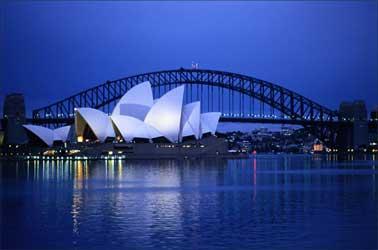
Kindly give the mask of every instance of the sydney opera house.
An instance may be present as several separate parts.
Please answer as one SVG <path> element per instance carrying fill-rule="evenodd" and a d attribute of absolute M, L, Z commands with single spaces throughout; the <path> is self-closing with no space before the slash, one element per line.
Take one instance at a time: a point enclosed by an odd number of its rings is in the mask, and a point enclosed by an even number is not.
<path fill-rule="evenodd" d="M 188 141 L 199 142 L 204 141 L 203 137 L 208 137 L 215 134 L 221 113 L 215 112 L 201 113 L 201 102 L 195 102 L 184 104 L 184 94 L 185 86 L 183 85 L 173 89 L 157 99 L 154 99 L 150 82 L 143 82 L 130 89 L 118 102 L 115 106 L 111 114 L 108 114 L 96 109 L 84 107 L 75 109 L 75 121 L 73 126 L 66 126 L 55 129 L 50 129 L 45 127 L 33 125 L 24 125 L 30 141 L 39 143 L 50 147 L 54 145 L 58 142 L 86 143 L 109 144 L 104 142 L 114 142 L 120 146 L 119 143 L 128 144 L 157 144 L 166 143 L 163 145 L 178 144 Z M 205 147 L 201 144 L 201 148 Z"/>

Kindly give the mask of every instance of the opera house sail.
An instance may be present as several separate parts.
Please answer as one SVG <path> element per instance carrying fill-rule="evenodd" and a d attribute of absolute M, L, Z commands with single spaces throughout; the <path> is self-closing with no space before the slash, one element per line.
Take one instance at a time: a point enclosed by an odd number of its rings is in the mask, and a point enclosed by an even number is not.
<path fill-rule="evenodd" d="M 77 137 L 79 142 L 84 140 L 84 138 L 89 139 L 96 139 L 101 142 L 104 142 L 108 138 L 114 138 L 115 136 L 114 130 L 113 130 L 110 118 L 107 114 L 101 111 L 95 109 L 89 108 L 77 108 L 75 116 L 75 129 Z"/>
<path fill-rule="evenodd" d="M 145 118 L 144 122 L 155 128 L 167 139 L 172 142 L 178 142 L 179 140 L 180 125 L 181 119 L 183 101 L 184 93 L 184 85 L 171 90 L 161 97 L 152 107 Z"/>
<path fill-rule="evenodd" d="M 216 131 L 221 114 L 220 112 L 207 112 L 209 113 L 205 113 L 201 114 L 200 125 L 201 123 L 201 136 L 207 133 L 210 133 L 214 135 Z"/>
<path fill-rule="evenodd" d="M 126 142 L 133 142 L 137 139 L 142 139 L 150 142 L 157 138 L 163 138 L 172 143 L 179 143 L 185 138 L 192 138 L 199 141 L 203 135 L 210 133 L 214 135 L 216 131 L 219 120 L 221 114 L 217 112 L 201 113 L 201 106 L 200 101 L 184 104 L 184 96 L 185 86 L 183 85 L 170 90 L 158 99 L 154 99 L 151 84 L 147 81 L 134 86 L 124 94 L 116 104 L 111 114 L 108 114 L 96 109 L 85 107 L 76 108 L 74 122 L 74 132 L 76 136 L 76 142 L 101 142 L 119 140 L 123 140 Z M 31 125 L 23 125 L 30 136 L 47 146 L 52 146 L 55 141 L 65 141 L 69 140 L 69 136 L 70 126 L 66 126 L 53 130 L 41 126 Z"/>
<path fill-rule="evenodd" d="M 160 132 L 153 127 L 142 121 L 134 117 L 122 115 L 115 115 L 111 117 L 112 121 L 117 134 L 119 134 L 125 141 L 129 142 L 136 138 L 148 139 L 152 139 L 157 138 L 162 136 Z"/>
<path fill-rule="evenodd" d="M 180 140 L 185 137 L 189 136 L 193 136 L 197 139 L 200 139 L 201 134 L 200 125 L 200 116 L 201 118 L 200 109 L 200 102 L 198 101 L 199 102 L 195 102 L 184 105 L 182 113 L 181 126 L 181 131 Z"/>
<path fill-rule="evenodd" d="M 61 142 L 65 142 L 68 140 L 68 136 L 69 132 L 71 126 L 66 126 L 58 128 L 53 130 L 42 126 L 32 125 L 24 125 L 23 126 L 26 130 L 30 141 L 31 140 L 36 141 L 39 143 L 37 144 L 42 144 L 48 146 L 52 146 L 54 142 L 61 141 Z"/>
<path fill-rule="evenodd" d="M 138 119 L 143 120 L 150 109 L 154 103 L 151 85 L 148 81 L 136 85 L 132 88 L 121 98 L 113 109 L 112 116 L 118 115 L 122 115 L 134 117 Z"/>

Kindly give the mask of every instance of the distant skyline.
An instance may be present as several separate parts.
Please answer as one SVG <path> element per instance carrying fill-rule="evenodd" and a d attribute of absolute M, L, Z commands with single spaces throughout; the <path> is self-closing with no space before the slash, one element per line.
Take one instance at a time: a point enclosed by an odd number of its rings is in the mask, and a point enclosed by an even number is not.
<path fill-rule="evenodd" d="M 369 111 L 378 103 L 378 26 L 378 1 L 319 1 L 227 2 L 223 1 L 203 2 L 94 2 L 1 2 L 0 7 L 1 15 L 0 46 L 1 51 L 0 98 L 1 115 L 5 95 L 14 92 L 24 93 L 28 116 L 34 108 L 42 107 L 100 83 L 134 74 L 167 69 L 190 68 L 192 61 L 199 62 L 199 68 L 223 70 L 249 75 L 281 85 L 332 109 L 337 109 L 341 101 L 365 100 Z"/>

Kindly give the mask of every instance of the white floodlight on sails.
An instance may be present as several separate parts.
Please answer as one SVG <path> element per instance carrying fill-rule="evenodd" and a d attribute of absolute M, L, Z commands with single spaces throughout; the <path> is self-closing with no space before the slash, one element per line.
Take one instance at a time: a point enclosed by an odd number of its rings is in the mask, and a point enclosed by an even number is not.
<path fill-rule="evenodd" d="M 48 128 L 42 126 L 32 125 L 23 125 L 23 127 L 32 133 L 36 136 L 48 146 L 52 146 L 54 141 L 54 134 L 52 130 Z"/>
<path fill-rule="evenodd" d="M 219 121 L 221 114 L 220 112 L 207 112 L 209 113 L 205 113 L 201 114 L 201 134 L 209 133 L 209 132 L 214 135 L 216 131 Z"/>
<path fill-rule="evenodd" d="M 65 142 L 68 138 L 68 134 L 71 126 L 66 126 L 58 128 L 53 130 L 46 127 L 34 125 L 23 125 L 24 128 L 33 134 L 37 137 L 48 146 L 52 146 L 55 140 L 56 141 L 60 141 Z"/>
<path fill-rule="evenodd" d="M 69 132 L 71 128 L 71 126 L 64 126 L 53 130 L 54 136 L 54 141 L 63 141 L 63 142 L 67 141 Z"/>
<path fill-rule="evenodd" d="M 186 136 L 189 136 L 194 135 L 196 139 L 200 139 L 201 134 L 200 127 L 200 102 L 198 101 L 199 102 L 195 102 L 184 105 L 182 113 L 181 122 L 181 139 Z"/>
<path fill-rule="evenodd" d="M 171 142 L 175 142 L 179 141 L 180 125 L 182 109 L 183 101 L 183 97 L 185 85 L 181 86 L 171 90 L 161 97 L 155 103 L 147 114 L 144 121 L 151 126 L 155 128 L 165 137 Z"/>
<path fill-rule="evenodd" d="M 120 99 L 116 105 L 113 110 L 112 115 L 125 115 L 134 117 L 143 120 L 151 107 L 153 106 L 153 97 L 152 90 L 150 82 L 146 81 L 135 86 L 128 90 L 124 96 Z"/>
<path fill-rule="evenodd" d="M 114 131 L 109 117 L 106 113 L 95 109 L 89 108 L 77 108 L 75 116 L 75 127 L 77 136 L 83 136 L 86 123 L 100 142 L 104 142 L 106 138 L 111 137 L 115 137 Z"/>
<path fill-rule="evenodd" d="M 154 139 L 152 138 L 162 137 L 161 133 L 151 126 L 136 118 L 128 116 L 120 115 L 114 115 L 116 116 L 111 116 L 111 119 L 116 129 L 121 135 L 125 141 L 131 141 L 135 138 Z"/>

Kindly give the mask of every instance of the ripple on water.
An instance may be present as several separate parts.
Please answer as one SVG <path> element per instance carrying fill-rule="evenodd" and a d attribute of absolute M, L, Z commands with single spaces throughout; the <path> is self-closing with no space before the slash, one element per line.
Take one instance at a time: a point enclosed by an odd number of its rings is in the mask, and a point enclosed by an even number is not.
<path fill-rule="evenodd" d="M 96 161 L 45 163 L 36 161 L 26 162 L 0 162 L 2 187 L 2 226 L 2 237 L 1 247 L 30 249 L 51 248 L 87 248 L 95 246 L 99 249 L 137 248 L 142 249 L 260 249 L 264 248 L 297 249 L 377 249 L 378 221 L 377 183 L 378 173 L 376 169 L 377 161 L 369 160 L 337 161 L 312 156 L 263 155 L 251 159 L 235 160 L 161 161 Z"/>

